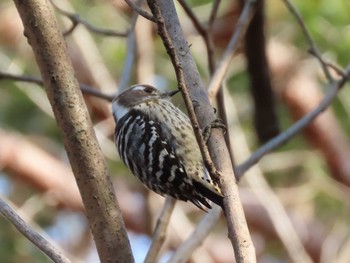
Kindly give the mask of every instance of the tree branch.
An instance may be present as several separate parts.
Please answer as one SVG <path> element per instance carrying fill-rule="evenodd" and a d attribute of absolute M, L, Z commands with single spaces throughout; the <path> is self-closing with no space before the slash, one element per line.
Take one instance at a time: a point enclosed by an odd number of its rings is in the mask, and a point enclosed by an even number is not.
<path fill-rule="evenodd" d="M 191 20 L 199 34 L 202 37 L 206 47 L 209 71 L 211 76 L 214 74 L 215 67 L 214 50 L 213 43 L 211 37 L 211 32 L 210 28 L 206 29 L 200 22 L 197 17 L 192 10 L 187 4 L 184 0 L 178 0 L 178 1 L 185 11 L 189 18 Z M 216 95 L 216 99 L 218 110 L 219 115 L 225 126 L 228 127 L 227 123 L 228 125 L 226 110 L 224 106 L 224 98 L 223 91 L 220 85 L 219 91 Z M 225 141 L 229 151 L 232 164 L 234 164 L 234 159 L 230 141 L 229 132 L 226 132 L 224 135 Z M 220 3 L 220 1 L 216 1 L 214 4 L 213 9 L 210 16 L 213 16 L 217 11 L 218 6 Z M 213 17 L 210 18 L 215 20 Z"/>
<path fill-rule="evenodd" d="M 119 94 L 128 88 L 129 84 L 128 86 L 131 77 L 132 69 L 134 68 L 134 64 L 136 51 L 135 28 L 135 27 L 137 20 L 139 14 L 135 11 L 133 15 L 131 28 L 129 33 L 128 35 L 126 47 L 127 47 L 126 58 L 125 57 L 124 67 L 122 73 L 120 77 L 118 88 L 118 92 Z"/>
<path fill-rule="evenodd" d="M 249 80 L 250 92 L 253 100 L 254 108 L 254 125 L 259 142 L 262 144 L 277 135 L 280 131 L 275 102 L 275 95 L 272 89 L 269 64 L 267 59 L 266 52 L 265 21 L 265 0 L 259 0 L 256 5 L 256 11 L 247 30 L 244 41 L 244 48 L 247 64 L 247 69 L 249 76 Z M 240 0 L 242 7 L 245 1 Z"/>
<path fill-rule="evenodd" d="M 51 3 L 60 14 L 68 18 L 72 22 L 72 26 L 65 32 L 64 31 L 63 35 L 66 36 L 72 33 L 76 28 L 79 24 L 83 25 L 90 31 L 94 33 L 99 34 L 106 36 L 121 37 L 127 37 L 128 33 L 129 32 L 118 32 L 114 30 L 109 29 L 99 28 L 93 25 L 87 21 L 85 19 L 81 18 L 79 14 L 69 12 L 62 9 L 56 5 L 54 1 L 51 0 Z"/>
<path fill-rule="evenodd" d="M 253 167 L 245 176 L 245 181 L 252 191 L 250 198 L 255 195 L 259 202 L 263 207 L 262 211 L 256 209 L 254 216 L 250 213 L 250 218 L 248 217 L 249 213 L 246 211 L 247 206 L 244 207 L 249 221 L 254 223 L 265 216 L 269 218 L 267 221 L 271 221 L 271 226 L 274 230 L 276 234 L 282 242 L 292 262 L 297 262 L 310 263 L 312 262 L 301 241 L 302 237 L 298 235 L 287 213 L 280 200 L 268 183 L 258 165 Z M 242 160 L 242 156 L 249 156 L 250 152 L 247 140 L 244 134 L 242 127 L 239 122 L 235 124 L 231 121 L 232 131 L 231 135 L 234 142 L 233 145 L 236 151 L 237 160 Z M 238 120 L 236 105 L 233 96 L 229 96 L 225 97 L 225 103 L 231 107 L 230 116 L 230 120 L 234 120 Z M 265 227 L 270 224 L 265 221 Z M 257 215 L 259 219 L 254 219 Z"/>
<path fill-rule="evenodd" d="M 256 0 L 246 0 L 244 6 L 244 7 L 238 20 L 236 26 L 236 28 L 226 49 L 212 77 L 208 87 L 208 93 L 210 98 L 214 98 L 219 90 L 220 87 L 227 71 L 231 60 L 237 48 L 246 32 L 254 11 L 254 7 Z"/>
<path fill-rule="evenodd" d="M 296 18 L 302 29 L 304 35 L 310 46 L 310 53 L 317 57 L 323 69 L 324 73 L 329 81 L 328 90 L 322 101 L 319 104 L 314 110 L 310 112 L 298 121 L 285 131 L 265 144 L 256 151 L 244 162 L 236 167 L 235 171 L 239 179 L 240 179 L 247 170 L 261 159 L 264 155 L 283 144 L 302 130 L 309 124 L 332 103 L 333 99 L 339 90 L 350 78 L 350 63 L 344 71 L 337 69 L 336 72 L 342 76 L 338 81 L 334 81 L 329 71 L 328 67 L 333 67 L 328 63 L 324 61 L 318 50 L 318 49 L 301 16 L 289 0 L 283 0 L 290 11 Z"/>
<path fill-rule="evenodd" d="M 139 3 L 136 3 L 131 0 L 125 0 L 125 1 L 130 7 L 131 8 L 141 16 L 153 22 L 155 22 L 155 21 L 154 17 L 150 13 L 145 10 L 142 9 L 139 5 Z"/>
<path fill-rule="evenodd" d="M 131 250 L 126 231 L 105 162 L 84 103 L 66 48 L 66 44 L 60 32 L 51 6 L 47 0 L 30 0 L 26 1 L 14 0 L 16 6 L 23 22 L 25 34 L 32 48 L 43 79 L 45 88 L 59 127 L 62 133 L 63 140 L 83 201 L 90 226 L 92 230 L 101 262 L 111 262 L 111 258 L 116 262 L 133 262 Z"/>
<path fill-rule="evenodd" d="M 33 83 L 42 86 L 44 85 L 43 80 L 37 77 L 19 75 L 8 73 L 7 73 L 0 71 L 0 80 L 10 80 L 24 82 Z M 109 95 L 101 92 L 95 88 L 85 84 L 80 83 L 79 85 L 82 92 L 108 101 L 110 102 L 114 99 L 115 95 Z"/>
<path fill-rule="evenodd" d="M 176 200 L 169 196 L 167 196 L 163 208 L 157 222 L 153 235 L 152 239 L 152 243 L 146 256 L 144 263 L 150 263 L 157 262 L 157 258 L 159 254 L 161 248 L 164 242 L 166 236 L 167 228 L 169 224 L 171 215 L 175 206 L 176 202 Z"/>
<path fill-rule="evenodd" d="M 15 210 L 10 207 L 1 197 L 0 199 L 0 213 L 16 227 L 18 231 L 19 231 L 53 261 L 57 263 L 70 263 L 71 261 L 59 250 L 38 233 L 27 223 L 17 214 Z"/>
<path fill-rule="evenodd" d="M 215 0 L 213 3 L 212 9 L 210 14 L 208 26 L 209 27 L 209 31 L 211 31 L 211 29 L 216 19 L 218 11 L 221 1 L 222 0 Z"/>
<path fill-rule="evenodd" d="M 215 226 L 219 219 L 221 214 L 221 210 L 217 205 L 205 215 L 197 225 L 194 231 L 191 235 L 186 241 L 182 243 L 171 257 L 168 262 L 169 263 L 187 262 L 194 250 L 200 246 L 204 241 L 204 240 L 212 230 Z"/>
<path fill-rule="evenodd" d="M 329 71 L 328 66 L 324 61 L 318 49 L 316 44 L 313 39 L 305 24 L 303 19 L 298 11 L 289 0 L 283 0 L 283 1 L 289 10 L 296 19 L 300 26 L 303 32 L 303 33 L 307 40 L 310 46 L 310 53 L 312 53 L 318 60 L 322 67 L 324 73 L 329 82 L 330 82 L 334 81 Z"/>
<path fill-rule="evenodd" d="M 156 20 L 158 28 L 158 33 L 162 39 L 164 44 L 171 59 L 177 76 L 179 87 L 181 91 L 195 132 L 196 138 L 209 171 L 214 178 L 212 171 L 220 173 L 219 184 L 224 194 L 225 213 L 229 231 L 229 237 L 234 248 L 237 262 L 256 262 L 254 247 L 250 238 L 241 203 L 240 203 L 237 185 L 234 180 L 235 176 L 232 170 L 232 165 L 228 151 L 223 137 L 221 131 L 217 129 L 213 129 L 208 144 L 215 166 L 210 161 L 210 156 L 207 156 L 206 146 L 203 142 L 200 127 L 205 127 L 211 123 L 215 118 L 213 110 L 206 93 L 196 65 L 193 58 L 190 53 L 187 41 L 184 36 L 178 19 L 173 1 L 160 1 L 148 0 L 148 4 Z M 195 108 L 192 103 L 195 102 Z"/>
<path fill-rule="evenodd" d="M 317 107 L 312 111 L 299 120 L 285 131 L 271 140 L 261 147 L 256 151 L 245 161 L 241 164 L 236 167 L 235 172 L 240 179 L 244 173 L 256 163 L 265 155 L 269 152 L 276 148 L 280 146 L 291 138 L 297 134 L 309 124 L 321 113 L 331 104 L 334 98 L 338 92 L 348 80 L 350 76 L 350 65 L 349 63 L 344 72 L 344 76 L 337 81 L 330 83 L 328 87 L 327 92 L 323 99 Z"/>

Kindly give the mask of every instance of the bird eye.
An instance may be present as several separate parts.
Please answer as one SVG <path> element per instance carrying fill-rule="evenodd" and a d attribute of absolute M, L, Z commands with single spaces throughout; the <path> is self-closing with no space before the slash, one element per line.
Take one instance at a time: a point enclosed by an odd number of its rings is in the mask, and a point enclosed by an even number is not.
<path fill-rule="evenodd" d="M 154 89 L 151 87 L 145 87 L 144 92 L 145 90 L 145 92 L 150 94 L 154 92 Z"/>

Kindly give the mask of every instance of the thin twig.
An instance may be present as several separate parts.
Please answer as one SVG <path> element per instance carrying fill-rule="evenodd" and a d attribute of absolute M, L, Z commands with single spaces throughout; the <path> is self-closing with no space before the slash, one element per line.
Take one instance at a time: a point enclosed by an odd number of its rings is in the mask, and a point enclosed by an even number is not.
<path fill-rule="evenodd" d="M 110 102 L 112 102 L 115 97 L 115 95 L 113 94 L 111 95 L 100 92 L 100 91 L 93 87 L 85 84 L 79 83 L 80 88 L 81 90 L 84 94 L 88 94 L 98 98 L 106 100 Z"/>
<path fill-rule="evenodd" d="M 9 73 L 1 72 L 0 70 L 0 81 L 3 80 L 10 80 L 24 82 L 32 83 L 36 84 L 40 86 L 43 86 L 43 80 L 37 77 L 16 75 Z M 80 83 L 79 85 L 82 92 L 108 101 L 110 102 L 114 100 L 115 95 L 111 95 L 105 94 L 93 87 L 85 84 Z"/>
<path fill-rule="evenodd" d="M 159 217 L 157 221 L 156 227 L 153 234 L 152 243 L 144 261 L 144 263 L 151 263 L 156 262 L 156 260 L 159 254 L 161 247 L 163 244 L 166 236 L 167 228 L 168 227 L 171 215 L 176 203 L 176 200 L 171 197 L 168 196 L 165 201 L 163 208 Z"/>
<path fill-rule="evenodd" d="M 212 78 L 214 73 L 216 64 L 214 54 L 214 50 L 212 38 L 212 26 L 218 10 L 220 4 L 220 0 L 213 2 L 212 10 L 209 22 L 209 26 L 206 32 L 207 32 L 205 36 L 203 35 L 205 42 L 207 51 L 209 71 Z M 223 87 L 219 87 L 219 91 L 217 94 L 216 99 L 218 110 L 219 115 L 224 124 L 228 130 L 228 125 L 227 114 L 226 109 L 224 105 L 224 92 L 222 88 Z M 229 130 L 228 132 L 224 133 L 224 138 L 229 152 L 232 165 L 234 166 L 235 162 L 229 134 Z"/>
<path fill-rule="evenodd" d="M 175 252 L 168 261 L 168 263 L 178 263 L 187 262 L 194 250 L 200 246 L 208 235 L 212 230 L 215 226 L 219 219 L 221 214 L 221 207 L 216 206 L 206 214 L 197 225 L 194 231 L 189 238 L 180 245 Z"/>
<path fill-rule="evenodd" d="M 17 214 L 15 210 L 10 207 L 1 197 L 0 200 L 0 213 L 16 227 L 18 231 L 19 231 L 29 240 L 36 246 L 46 255 L 53 261 L 57 263 L 70 263 L 71 261 L 57 248 L 38 233 L 27 223 Z"/>
<path fill-rule="evenodd" d="M 199 21 L 197 17 L 192 10 L 188 5 L 185 0 L 178 0 L 178 1 L 189 17 L 193 23 L 197 31 L 202 35 L 207 35 L 206 29 L 202 26 L 201 22 Z"/>
<path fill-rule="evenodd" d="M 306 26 L 305 25 L 304 21 L 299 12 L 293 5 L 289 0 L 283 0 L 289 10 L 294 16 L 299 24 L 310 46 L 310 53 L 312 53 L 319 61 L 322 67 L 323 71 L 329 82 L 332 82 L 333 79 L 328 69 L 327 65 L 322 58 L 322 57 L 318 49 L 316 44 Z"/>
<path fill-rule="evenodd" d="M 155 80 L 156 76 L 155 71 L 155 60 L 156 60 L 154 47 L 155 43 L 153 40 L 154 39 L 153 32 L 154 24 L 149 21 L 144 21 L 144 22 L 136 24 L 135 30 L 136 46 L 136 58 L 135 62 L 136 66 L 136 78 L 138 83 L 149 83 L 151 80 L 151 84 L 155 84 Z"/>
<path fill-rule="evenodd" d="M 212 9 L 210 14 L 208 26 L 210 32 L 211 30 L 211 29 L 214 23 L 217 16 L 218 11 L 221 1 L 222 0 L 215 0 L 213 3 Z"/>
<path fill-rule="evenodd" d="M 17 75 L 9 73 L 3 72 L 0 71 L 0 80 L 10 80 L 24 82 L 33 83 L 38 85 L 41 86 L 43 85 L 43 80 L 37 77 L 27 76 Z"/>
<path fill-rule="evenodd" d="M 210 29 L 206 29 L 201 23 L 190 7 L 186 4 L 185 0 L 178 0 L 178 1 L 185 11 L 189 18 L 192 22 L 200 35 L 202 37 L 206 47 L 207 53 L 209 71 L 211 76 L 214 74 L 215 67 L 214 50 L 213 43 L 211 39 L 210 33 Z M 223 96 L 223 92 L 221 88 L 216 97 L 219 115 L 225 126 L 228 127 L 227 122 L 227 117 L 226 110 L 224 106 Z M 227 132 L 224 136 L 230 155 L 231 161 L 234 165 L 234 161 L 232 149 L 230 141 L 229 133 Z M 215 4 L 213 8 L 219 8 Z"/>
<path fill-rule="evenodd" d="M 349 79 L 349 76 L 346 75 L 342 69 L 330 62 L 324 61 L 326 65 L 335 71 L 340 77 L 344 77 Z"/>
<path fill-rule="evenodd" d="M 247 0 L 244 5 L 242 12 L 237 22 L 235 31 L 217 67 L 209 84 L 208 89 L 209 97 L 214 99 L 220 87 L 228 69 L 231 60 L 247 29 L 253 14 L 254 8 L 253 9 L 256 0 Z"/>
<path fill-rule="evenodd" d="M 128 33 L 127 46 L 126 44 L 127 49 L 126 56 L 122 73 L 120 77 L 118 88 L 118 93 L 120 93 L 127 89 L 131 77 L 132 69 L 134 68 L 134 64 L 136 51 L 135 30 L 135 27 L 139 13 L 135 11 L 133 15 L 131 27 L 129 34 Z M 137 1 L 140 2 L 142 1 Z"/>
<path fill-rule="evenodd" d="M 54 1 L 51 1 L 52 4 L 59 13 L 65 16 L 69 19 L 71 20 L 72 24 L 71 28 L 69 28 L 65 33 L 64 31 L 63 35 L 66 36 L 72 33 L 79 24 L 81 24 L 85 26 L 89 31 L 106 36 L 122 37 L 126 37 L 128 34 L 128 32 L 118 32 L 114 30 L 101 28 L 96 27 L 86 20 L 82 18 L 78 14 L 69 12 L 62 9 L 55 4 Z"/>
<path fill-rule="evenodd" d="M 345 75 L 340 79 L 329 84 L 327 91 L 323 99 L 315 109 L 307 114 L 302 118 L 285 131 L 271 140 L 261 147 L 256 151 L 245 161 L 241 164 L 236 167 L 235 171 L 238 178 L 241 178 L 244 173 L 251 167 L 256 163 L 265 155 L 269 152 L 283 144 L 291 138 L 297 134 L 308 125 L 321 113 L 331 104 L 334 98 L 343 85 L 349 80 L 350 72 L 350 63 L 344 71 Z"/>
<path fill-rule="evenodd" d="M 155 22 L 155 19 L 152 14 L 141 8 L 138 3 L 136 3 L 131 0 L 125 0 L 125 1 L 130 7 L 131 8 L 141 16 L 153 22 Z"/>
<path fill-rule="evenodd" d="M 202 38 L 206 46 L 207 52 L 209 70 L 211 75 L 214 73 L 215 66 L 214 57 L 213 55 L 214 51 L 213 44 L 210 38 L 210 36 L 207 29 L 204 27 L 195 14 L 192 10 L 188 5 L 185 0 L 178 0 L 178 1 L 186 13 L 196 29 Z"/>
<path fill-rule="evenodd" d="M 334 64 L 325 60 L 326 59 L 321 58 L 321 59 L 326 66 L 334 70 L 336 74 L 337 73 L 340 77 L 346 77 L 345 73 L 344 73 L 343 69 L 342 69 Z M 313 50 L 310 50 L 309 53 L 314 56 L 318 58 L 316 54 L 315 54 Z"/>

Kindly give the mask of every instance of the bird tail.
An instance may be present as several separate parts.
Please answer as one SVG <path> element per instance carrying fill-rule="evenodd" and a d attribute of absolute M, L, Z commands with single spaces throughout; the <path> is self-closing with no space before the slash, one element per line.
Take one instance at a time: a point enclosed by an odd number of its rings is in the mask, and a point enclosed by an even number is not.
<path fill-rule="evenodd" d="M 218 205 L 222 208 L 223 208 L 223 196 L 219 195 L 219 194 L 212 191 L 206 187 L 202 184 L 198 182 L 195 181 L 193 182 L 196 189 L 198 189 L 199 194 L 200 193 L 206 198 Z"/>

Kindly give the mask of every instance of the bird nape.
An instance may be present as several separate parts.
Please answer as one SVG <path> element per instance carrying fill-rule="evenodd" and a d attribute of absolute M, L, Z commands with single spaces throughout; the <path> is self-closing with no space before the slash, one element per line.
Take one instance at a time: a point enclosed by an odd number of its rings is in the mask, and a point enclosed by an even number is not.
<path fill-rule="evenodd" d="M 190 201 L 198 207 L 204 210 L 204 207 L 211 208 L 208 199 L 223 208 L 223 196 L 219 187 L 212 179 L 206 169 L 190 122 L 186 115 L 169 100 L 174 95 L 179 91 L 162 92 L 149 85 L 135 85 L 117 96 L 114 100 L 112 105 L 113 115 L 116 123 L 115 136 L 115 143 L 121 159 L 135 176 L 139 178 L 144 185 L 153 191 L 161 195 L 168 195 L 178 200 Z"/>

